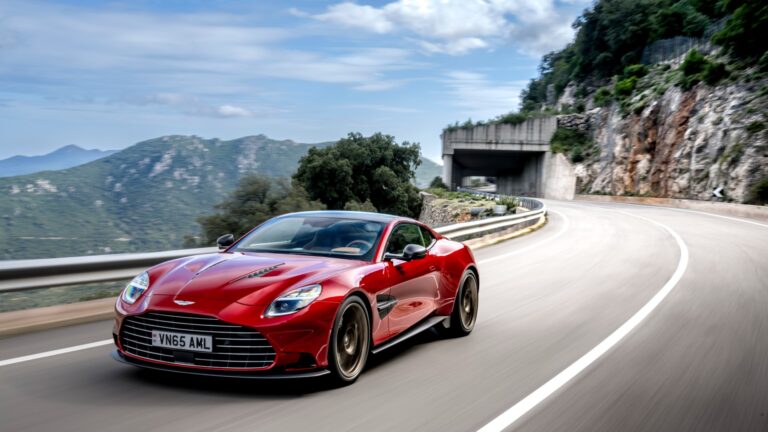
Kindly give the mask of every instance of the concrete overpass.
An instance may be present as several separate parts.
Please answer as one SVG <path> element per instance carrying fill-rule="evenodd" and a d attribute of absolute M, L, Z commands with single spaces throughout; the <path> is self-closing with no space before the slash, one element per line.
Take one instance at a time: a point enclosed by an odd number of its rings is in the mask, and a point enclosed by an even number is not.
<path fill-rule="evenodd" d="M 571 165 L 563 155 L 553 154 L 550 150 L 549 143 L 557 127 L 557 118 L 553 116 L 529 119 L 517 125 L 505 124 L 493 124 L 445 131 L 441 134 L 443 150 L 443 181 L 452 189 L 463 185 L 464 180 L 471 176 L 497 177 L 497 191 L 502 194 L 560 199 L 572 199 L 575 187 L 575 178 Z"/>

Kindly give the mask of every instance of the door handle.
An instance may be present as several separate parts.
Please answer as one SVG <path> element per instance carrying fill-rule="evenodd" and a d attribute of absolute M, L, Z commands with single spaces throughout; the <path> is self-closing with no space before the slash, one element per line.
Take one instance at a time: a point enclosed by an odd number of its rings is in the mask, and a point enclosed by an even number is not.
<path fill-rule="evenodd" d="M 430 265 L 429 269 L 430 271 L 434 271 L 436 270 L 436 266 L 432 265 Z"/>

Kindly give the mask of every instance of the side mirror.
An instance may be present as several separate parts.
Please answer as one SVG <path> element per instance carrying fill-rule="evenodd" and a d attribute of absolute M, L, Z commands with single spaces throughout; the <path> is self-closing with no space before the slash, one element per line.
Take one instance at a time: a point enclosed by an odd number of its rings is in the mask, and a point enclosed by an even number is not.
<path fill-rule="evenodd" d="M 420 259 L 425 257 L 427 253 L 427 249 L 423 246 L 414 244 L 408 244 L 404 249 L 402 254 L 385 253 L 383 259 L 389 261 L 396 259 L 406 261 L 410 261 L 416 259 Z"/>
<path fill-rule="evenodd" d="M 427 249 L 423 246 L 414 244 L 408 244 L 404 249 L 403 253 L 403 257 L 409 261 L 415 259 L 420 259 L 425 257 L 427 253 Z"/>
<path fill-rule="evenodd" d="M 226 234 L 221 236 L 217 238 L 217 243 L 219 250 L 224 250 L 226 249 L 233 244 L 234 244 L 235 240 L 233 234 Z"/>

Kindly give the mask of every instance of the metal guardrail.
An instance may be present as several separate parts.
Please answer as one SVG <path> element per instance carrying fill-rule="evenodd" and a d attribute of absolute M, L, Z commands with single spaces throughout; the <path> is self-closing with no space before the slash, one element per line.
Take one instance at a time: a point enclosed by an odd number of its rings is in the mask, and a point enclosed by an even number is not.
<path fill-rule="evenodd" d="M 194 255 L 217 252 L 217 247 L 201 248 L 145 253 L 135 253 L 44 259 L 0 261 L 0 292 L 7 292 L 102 282 L 127 280 L 149 267 L 168 260 Z M 546 208 L 542 202 L 525 197 L 526 203 L 536 207 L 532 209 L 526 205 L 520 204 L 531 210 L 524 213 L 506 216 L 494 217 L 463 223 L 444 226 L 435 230 L 441 234 L 453 240 L 462 241 L 484 235 L 506 230 L 512 227 L 537 220 L 546 214 Z"/>

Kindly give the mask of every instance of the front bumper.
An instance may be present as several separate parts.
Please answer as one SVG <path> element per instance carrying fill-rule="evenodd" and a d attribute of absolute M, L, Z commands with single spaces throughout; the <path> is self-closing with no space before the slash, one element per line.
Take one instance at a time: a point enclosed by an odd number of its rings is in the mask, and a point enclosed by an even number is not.
<path fill-rule="evenodd" d="M 171 365 L 166 365 L 158 363 L 150 363 L 126 356 L 117 349 L 111 352 L 111 357 L 117 361 L 123 363 L 147 369 L 176 373 L 221 378 L 255 379 L 268 380 L 291 379 L 301 379 L 316 378 L 328 375 L 331 372 L 326 369 L 322 369 L 306 372 L 285 373 L 265 372 L 258 372 L 252 373 L 211 370 L 175 367 Z"/>
<path fill-rule="evenodd" d="M 310 377 L 327 367 L 327 348 L 332 324 L 338 305 L 332 302 L 318 301 L 295 314 L 273 318 L 261 317 L 263 307 L 246 306 L 235 303 L 222 303 L 214 300 L 202 299 L 193 305 L 183 307 L 173 304 L 171 297 L 158 295 L 146 299 L 144 304 L 128 308 L 118 300 L 116 307 L 117 314 L 113 334 L 120 358 L 125 362 L 156 369 L 215 376 L 231 376 L 280 375 L 301 376 L 308 373 Z M 171 358 L 167 354 L 163 357 L 157 357 L 136 351 L 136 346 L 123 346 L 124 330 L 129 317 L 139 318 L 157 313 L 176 314 L 191 314 L 216 318 L 224 324 L 240 325 L 257 332 L 266 339 L 274 350 L 274 360 L 271 364 L 251 365 L 247 367 L 243 362 L 199 364 L 196 357 L 194 364 L 187 359 Z M 128 336 L 135 340 L 137 336 L 142 336 L 145 343 L 150 333 L 147 328 L 138 333 L 133 329 L 128 328 L 134 335 Z M 183 329 L 166 328 L 159 329 L 173 332 L 186 333 Z M 188 333 L 205 333 L 201 330 L 193 330 Z M 239 354 L 233 354 L 232 360 L 238 359 Z"/>

